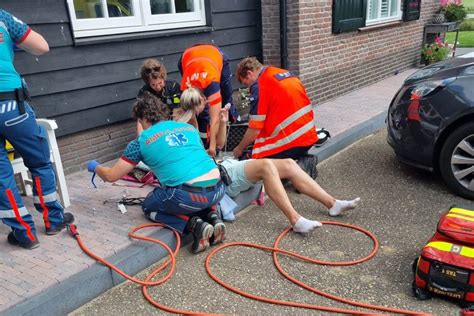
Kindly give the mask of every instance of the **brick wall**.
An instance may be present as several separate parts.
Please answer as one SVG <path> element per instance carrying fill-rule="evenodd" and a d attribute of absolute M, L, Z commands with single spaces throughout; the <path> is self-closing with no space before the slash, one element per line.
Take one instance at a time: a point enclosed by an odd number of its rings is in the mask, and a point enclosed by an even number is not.
<path fill-rule="evenodd" d="M 89 160 L 95 159 L 102 163 L 118 158 L 129 141 L 136 137 L 136 122 L 129 122 L 127 123 L 120 123 L 79 133 L 58 138 L 58 144 L 64 169 L 66 174 L 86 169 L 86 165 Z"/>
<path fill-rule="evenodd" d="M 356 31 L 339 34 L 332 34 L 332 0 L 311 1 L 307 0 L 288 0 L 288 45 L 289 57 L 288 68 L 298 74 L 305 85 L 308 93 L 314 104 L 320 103 L 336 97 L 342 94 L 377 81 L 416 64 L 419 60 L 423 34 L 423 27 L 432 17 L 439 5 L 439 0 L 423 0 L 420 20 L 408 22 L 401 21 L 400 25 L 360 32 Z M 280 66 L 279 48 L 279 37 L 274 36 L 275 31 L 279 33 L 279 1 L 273 0 L 263 0 L 262 5 L 262 22 L 264 63 Z"/>

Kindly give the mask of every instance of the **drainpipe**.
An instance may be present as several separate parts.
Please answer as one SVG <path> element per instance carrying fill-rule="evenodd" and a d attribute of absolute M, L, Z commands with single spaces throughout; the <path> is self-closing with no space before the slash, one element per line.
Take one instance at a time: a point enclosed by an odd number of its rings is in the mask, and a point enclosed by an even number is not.
<path fill-rule="evenodd" d="M 287 18 L 287 0 L 280 0 L 279 5 L 280 3 L 280 55 L 281 61 L 280 59 L 281 68 L 286 69 L 287 69 L 288 65 L 288 42 L 287 25 L 288 27 Z"/>

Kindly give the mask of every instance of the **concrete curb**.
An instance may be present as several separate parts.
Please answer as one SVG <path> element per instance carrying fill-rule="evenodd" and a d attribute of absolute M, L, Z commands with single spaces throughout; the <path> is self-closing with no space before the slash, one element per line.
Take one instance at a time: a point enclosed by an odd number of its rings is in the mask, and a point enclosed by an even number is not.
<path fill-rule="evenodd" d="M 318 161 L 320 162 L 330 157 L 340 151 L 344 149 L 353 143 L 367 136 L 384 127 L 385 125 L 386 112 L 381 112 L 381 113 L 364 122 L 345 131 L 340 134 L 330 138 L 328 142 L 323 146 L 319 148 L 314 148 L 310 150 L 310 153 L 318 156 Z"/>
<path fill-rule="evenodd" d="M 84 271 L 75 274 L 66 280 L 27 300 L 5 311 L 3 315 L 13 316 L 22 315 L 64 315 L 76 309 L 111 288 L 126 280 L 101 264 L 95 263 Z M 155 263 L 166 256 L 167 252 L 158 245 L 145 242 L 136 242 L 116 254 L 106 259 L 128 274 L 135 274 Z M 384 126 L 386 113 L 384 112 L 332 138 L 322 148 L 314 148 L 310 152 L 317 155 L 320 162 L 326 159 L 355 142 L 373 133 Z M 161 229 L 149 234 L 150 237 L 162 240 L 173 250 L 176 245 L 173 233 L 167 230 Z M 252 201 L 260 191 L 260 187 L 249 190 L 247 200 Z M 242 194 L 236 201 L 240 205 L 244 205 L 246 199 Z M 190 242 L 191 238 L 183 239 L 183 246 Z M 246 207 L 240 207 L 239 211 Z"/>

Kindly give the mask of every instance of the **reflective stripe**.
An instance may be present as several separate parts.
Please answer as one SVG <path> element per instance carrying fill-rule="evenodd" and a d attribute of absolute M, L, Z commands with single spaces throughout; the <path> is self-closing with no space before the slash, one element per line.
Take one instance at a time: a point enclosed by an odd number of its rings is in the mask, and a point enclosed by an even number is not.
<path fill-rule="evenodd" d="M 468 221 L 474 222 L 474 218 L 470 217 L 468 217 L 460 215 L 448 213 L 446 216 L 449 217 L 457 218 L 462 219 Z"/>
<path fill-rule="evenodd" d="M 448 214 L 455 213 L 459 214 L 466 215 L 474 217 L 474 211 L 458 208 L 452 208 L 449 212 Z"/>
<path fill-rule="evenodd" d="M 277 141 L 277 142 L 253 149 L 253 153 L 256 154 L 279 147 L 283 146 L 290 143 L 296 139 L 312 129 L 315 129 L 315 125 L 314 121 L 310 121 L 312 122 L 309 122 L 305 125 L 291 134 Z M 257 144 L 257 140 L 256 139 L 255 144 Z M 265 141 L 265 139 L 262 140 Z"/>
<path fill-rule="evenodd" d="M 207 133 L 199 132 L 200 137 L 206 139 L 207 139 Z"/>
<path fill-rule="evenodd" d="M 9 209 L 5 210 L 0 210 L 0 218 L 15 218 L 15 214 L 13 209 Z M 29 213 L 26 208 L 27 207 L 22 207 L 18 208 L 20 216 L 24 216 L 29 214 Z"/>
<path fill-rule="evenodd" d="M 425 247 L 429 247 L 442 251 L 456 253 L 466 257 L 474 258 L 474 248 L 472 248 L 464 246 L 456 245 L 451 243 L 439 241 L 435 241 L 427 244 Z"/>
<path fill-rule="evenodd" d="M 257 121 L 264 121 L 266 119 L 266 115 L 250 115 L 250 120 Z"/>
<path fill-rule="evenodd" d="M 44 202 L 52 202 L 57 201 L 57 194 L 56 192 L 52 192 L 52 193 L 45 195 L 43 195 Z M 35 195 L 33 197 L 33 201 L 35 204 L 39 204 L 40 203 L 40 199 L 39 196 Z"/>
<path fill-rule="evenodd" d="M 306 114 L 313 110 L 311 104 L 308 105 L 300 109 L 299 110 L 288 117 L 278 125 L 275 128 L 273 132 L 268 138 L 266 139 L 275 137 L 285 128 L 296 121 L 301 117 Z"/>
<path fill-rule="evenodd" d="M 17 102 L 15 100 L 11 100 L 13 101 L 10 101 L 2 103 L 0 111 L 0 114 L 12 111 L 16 109 Z"/>

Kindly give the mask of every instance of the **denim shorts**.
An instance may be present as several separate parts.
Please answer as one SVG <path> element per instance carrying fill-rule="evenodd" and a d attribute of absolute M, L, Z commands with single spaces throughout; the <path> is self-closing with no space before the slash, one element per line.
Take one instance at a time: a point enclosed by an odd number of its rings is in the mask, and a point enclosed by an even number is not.
<path fill-rule="evenodd" d="M 244 160 L 240 161 L 232 158 L 228 158 L 220 162 L 226 169 L 232 181 L 231 185 L 226 188 L 226 193 L 231 197 L 235 197 L 240 193 L 248 190 L 253 187 L 256 183 L 249 181 L 245 175 L 244 167 L 246 162 L 253 161 L 251 160 Z"/>

